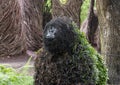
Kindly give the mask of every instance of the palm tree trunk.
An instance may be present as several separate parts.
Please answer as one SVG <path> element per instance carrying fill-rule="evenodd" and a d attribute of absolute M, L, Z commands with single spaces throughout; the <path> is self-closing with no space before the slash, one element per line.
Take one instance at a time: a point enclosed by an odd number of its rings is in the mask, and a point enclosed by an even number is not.
<path fill-rule="evenodd" d="M 79 27 L 80 27 L 80 18 L 81 8 L 83 1 L 84 0 L 66 0 L 68 1 L 64 4 L 61 3 L 60 0 L 52 0 L 52 16 L 55 17 L 62 16 L 66 16 L 71 18 L 76 22 Z"/>
<path fill-rule="evenodd" d="M 42 37 L 41 39 L 42 33 L 42 4 L 43 0 L 0 0 L 0 57 L 3 56 L 15 55 L 20 54 L 28 49 L 32 50 L 36 50 L 40 48 L 41 47 Z"/>

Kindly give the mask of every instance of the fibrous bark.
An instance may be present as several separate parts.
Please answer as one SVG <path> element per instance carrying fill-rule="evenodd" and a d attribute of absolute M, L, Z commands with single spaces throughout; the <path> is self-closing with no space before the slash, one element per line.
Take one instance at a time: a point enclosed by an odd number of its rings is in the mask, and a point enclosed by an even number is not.
<path fill-rule="evenodd" d="M 32 50 L 36 50 L 40 48 L 41 47 L 42 37 L 41 39 L 42 33 L 41 31 L 42 27 L 42 2 L 44 1 L 39 2 L 39 0 L 6 0 L 0 0 L 0 56 L 4 56 L 15 55 L 22 53 L 24 50 L 24 53 L 27 49 Z"/>
<path fill-rule="evenodd" d="M 62 16 L 66 16 L 72 18 L 77 24 L 79 28 L 80 26 L 80 20 L 81 6 L 83 2 L 83 0 L 66 0 L 68 1 L 64 4 L 61 3 L 60 0 L 52 0 L 52 17 L 54 18 L 55 17 Z"/>
<path fill-rule="evenodd" d="M 40 0 L 18 0 L 18 1 L 21 6 L 22 12 L 21 10 L 22 16 L 22 18 L 23 28 L 27 30 L 24 31 L 26 31 L 26 35 L 27 49 L 34 51 L 39 49 L 41 47 L 42 39 L 42 17 L 43 19 L 42 14 L 42 12 L 43 0 L 39 1 Z"/>
<path fill-rule="evenodd" d="M 25 38 L 26 34 L 25 36 L 25 31 L 23 27 L 22 26 L 22 17 L 19 3 L 15 0 L 0 0 L 0 56 L 5 56 L 18 54 L 22 52 L 23 51 L 25 51 L 26 47 L 25 40 L 26 40 Z"/>

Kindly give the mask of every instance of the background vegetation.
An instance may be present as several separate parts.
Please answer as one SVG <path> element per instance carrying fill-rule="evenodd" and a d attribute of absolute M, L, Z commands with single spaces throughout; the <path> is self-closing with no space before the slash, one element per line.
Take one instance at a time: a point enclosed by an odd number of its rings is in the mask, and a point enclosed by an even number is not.
<path fill-rule="evenodd" d="M 9 68 L 5 66 L 1 65 L 0 66 L 0 85 L 33 85 L 33 77 L 31 76 L 29 76 L 24 73 L 19 73 L 14 69 L 10 67 Z M 24 69 L 24 71 L 25 71 L 25 70 Z"/>
<path fill-rule="evenodd" d="M 85 0 L 83 3 L 82 7 L 81 8 L 81 13 L 80 18 L 81 16 L 81 22 L 83 22 L 87 17 L 88 12 L 90 4 L 90 0 Z"/>

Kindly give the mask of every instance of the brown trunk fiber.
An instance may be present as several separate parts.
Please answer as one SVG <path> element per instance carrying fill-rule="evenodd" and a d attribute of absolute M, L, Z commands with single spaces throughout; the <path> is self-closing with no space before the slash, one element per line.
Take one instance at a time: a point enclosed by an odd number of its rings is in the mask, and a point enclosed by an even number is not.
<path fill-rule="evenodd" d="M 32 50 L 36 50 L 40 48 L 41 47 L 42 37 L 41 39 L 42 33 L 42 6 L 43 0 L 10 0 L 0 0 L 0 57 L 3 56 L 16 55 L 26 51 L 26 49 Z"/>
<path fill-rule="evenodd" d="M 66 0 L 68 1 L 64 4 L 61 4 L 60 0 L 52 0 L 52 16 L 55 17 L 62 16 L 66 16 L 71 18 L 76 22 L 79 27 L 80 27 L 80 17 L 81 7 L 83 0 Z"/>
<path fill-rule="evenodd" d="M 42 13 L 43 9 L 42 11 L 43 7 L 43 0 L 18 0 L 19 4 L 20 3 L 22 10 L 22 16 L 23 20 L 22 18 L 23 22 L 22 20 L 23 26 L 23 28 L 26 29 L 26 34 L 27 46 L 28 48 L 26 49 L 30 50 L 35 51 L 39 49 L 40 47 L 41 49 L 42 44 L 41 46 L 42 40 L 42 28 L 43 30 L 42 25 L 43 16 L 42 16 L 43 14 Z"/>
<path fill-rule="evenodd" d="M 19 3 L 15 0 L 0 0 L 0 57 L 3 56 L 14 55 L 19 54 L 24 51 L 25 51 L 26 47 L 25 40 L 25 32 L 23 28 L 22 27 L 22 17 Z"/>

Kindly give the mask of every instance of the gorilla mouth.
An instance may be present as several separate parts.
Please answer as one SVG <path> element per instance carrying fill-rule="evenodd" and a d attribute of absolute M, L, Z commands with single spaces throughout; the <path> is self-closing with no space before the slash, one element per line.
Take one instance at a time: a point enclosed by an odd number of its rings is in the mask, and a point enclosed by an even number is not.
<path fill-rule="evenodd" d="M 48 45 L 53 45 L 54 46 L 57 42 L 57 41 L 54 37 L 54 39 L 49 38 L 51 39 L 44 39 L 44 41 L 45 45 L 50 46 Z"/>
<path fill-rule="evenodd" d="M 55 39 L 45 39 L 44 42 L 45 47 L 50 48 L 48 49 L 52 49 L 56 47 L 57 44 L 58 46 L 57 40 Z"/>
<path fill-rule="evenodd" d="M 54 53 L 63 53 L 65 50 L 65 46 L 63 41 L 53 38 L 55 39 L 51 40 L 45 39 L 44 42 L 45 47 L 49 52 Z"/>

